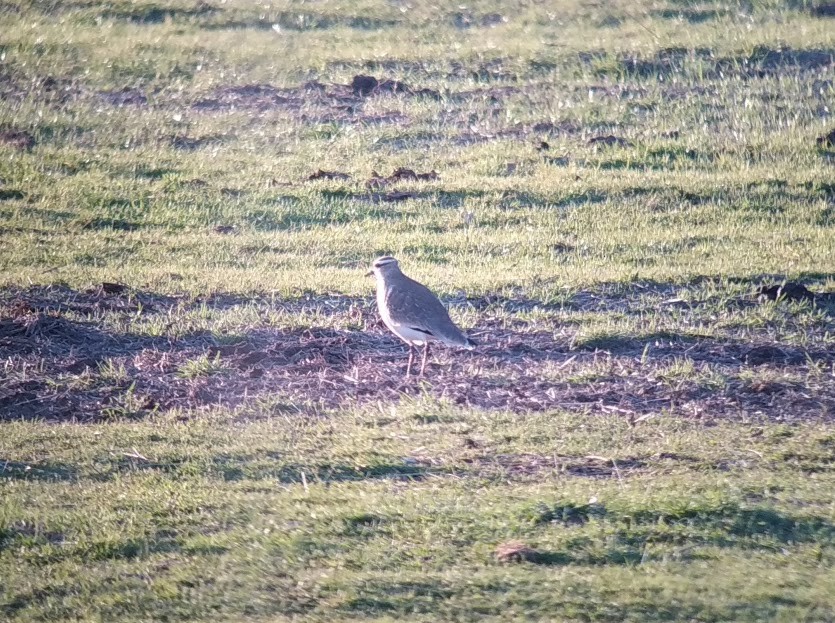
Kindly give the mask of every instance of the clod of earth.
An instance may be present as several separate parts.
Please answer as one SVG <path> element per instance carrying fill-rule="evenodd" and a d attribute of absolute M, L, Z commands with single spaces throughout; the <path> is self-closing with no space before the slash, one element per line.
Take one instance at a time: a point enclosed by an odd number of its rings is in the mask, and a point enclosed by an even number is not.
<path fill-rule="evenodd" d="M 372 177 L 366 183 L 366 188 L 372 189 L 375 188 L 382 188 L 388 185 L 402 180 L 419 181 L 433 181 L 439 179 L 437 172 L 433 170 L 426 173 L 417 173 L 413 170 L 408 168 L 401 167 L 394 170 L 390 176 L 386 177 L 380 176 L 376 171 L 372 171 Z"/>
<path fill-rule="evenodd" d="M 440 93 L 432 89 L 424 88 L 415 89 L 407 84 L 397 80 L 387 79 L 381 81 L 372 76 L 364 75 L 356 75 L 351 82 L 350 87 L 355 96 L 366 97 L 378 93 L 388 92 L 389 93 L 397 93 L 414 96 L 423 96 L 435 99 L 440 99 Z"/>
<path fill-rule="evenodd" d="M 236 231 L 236 225 L 219 225 L 213 228 L 214 233 L 223 234 L 230 234 Z"/>
<path fill-rule="evenodd" d="M 99 293 L 112 294 L 117 294 L 125 292 L 129 288 L 125 285 L 120 283 L 108 282 L 102 282 L 99 287 L 93 290 Z"/>
<path fill-rule="evenodd" d="M 401 167 L 395 170 L 388 178 L 393 181 L 402 180 L 417 180 L 424 181 L 437 180 L 438 176 L 437 172 L 433 170 L 427 173 L 417 173 L 410 169 Z"/>
<path fill-rule="evenodd" d="M 355 75 L 352 81 L 351 86 L 353 93 L 360 96 L 366 96 L 371 94 L 377 87 L 379 83 L 377 79 L 371 76 L 361 75 Z"/>
<path fill-rule="evenodd" d="M 350 175 L 342 172 L 334 171 L 328 171 L 320 169 L 307 177 L 308 181 L 323 179 L 332 180 L 347 180 L 351 178 Z"/>
<path fill-rule="evenodd" d="M 623 138 L 612 135 L 608 135 L 604 136 L 592 137 L 588 142 L 589 145 L 594 146 L 605 146 L 610 147 L 614 146 L 625 147 L 629 147 L 633 146 L 633 143 Z"/>
<path fill-rule="evenodd" d="M 801 284 L 793 282 L 786 282 L 785 284 L 779 285 L 763 286 L 758 291 L 758 295 L 773 301 L 780 299 L 791 301 L 814 301 L 816 295 Z"/>
<path fill-rule="evenodd" d="M 502 563 L 538 562 L 542 558 L 542 553 L 520 541 L 510 541 L 498 545 L 495 551 L 495 555 L 498 561 Z"/>

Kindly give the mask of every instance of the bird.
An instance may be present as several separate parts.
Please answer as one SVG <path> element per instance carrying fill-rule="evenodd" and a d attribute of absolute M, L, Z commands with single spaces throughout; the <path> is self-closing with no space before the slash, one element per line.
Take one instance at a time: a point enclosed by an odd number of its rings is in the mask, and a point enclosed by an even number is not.
<path fill-rule="evenodd" d="M 443 304 L 427 287 L 405 275 L 401 270 L 397 259 L 388 255 L 377 258 L 373 263 L 372 269 L 366 276 L 374 276 L 376 280 L 376 296 L 379 313 L 386 327 L 409 346 L 409 357 L 405 376 L 410 377 L 416 346 L 423 346 L 423 352 L 420 377 L 423 377 L 429 351 L 429 343 L 433 340 L 441 342 L 449 346 L 457 346 L 470 349 L 478 345 L 454 324 Z"/>

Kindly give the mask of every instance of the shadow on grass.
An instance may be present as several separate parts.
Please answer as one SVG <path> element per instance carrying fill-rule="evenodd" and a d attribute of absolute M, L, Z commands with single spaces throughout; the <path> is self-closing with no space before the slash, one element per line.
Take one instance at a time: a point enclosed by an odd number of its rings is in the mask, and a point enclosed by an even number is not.
<path fill-rule="evenodd" d="M 451 598 L 456 592 L 440 585 L 427 582 L 409 581 L 398 582 L 370 582 L 365 584 L 358 594 L 350 597 L 341 604 L 339 609 L 354 614 L 359 612 L 370 615 L 386 612 L 408 611 L 413 612 L 436 612 L 437 602 Z"/>
<path fill-rule="evenodd" d="M 364 220 L 390 221 L 398 218 L 397 212 L 393 211 L 390 205 L 381 203 L 358 203 L 354 201 L 368 199 L 368 195 L 358 194 L 348 191 L 336 190 L 334 191 L 324 191 L 320 194 L 327 202 L 313 210 L 301 207 L 300 200 L 294 197 L 282 197 L 275 202 L 282 207 L 274 210 L 259 209 L 251 211 L 243 217 L 258 231 L 279 231 L 353 223 Z"/>
<path fill-rule="evenodd" d="M 727 16 L 728 12 L 724 10 L 687 8 L 682 7 L 677 9 L 669 9 L 653 10 L 650 14 L 654 17 L 671 20 L 681 20 L 686 21 L 692 24 L 699 24 L 716 19 Z"/>
<path fill-rule="evenodd" d="M 737 503 L 731 502 L 715 507 L 694 505 L 676 509 L 628 509 L 608 508 L 601 503 L 579 504 L 567 503 L 551 505 L 541 503 L 525 512 L 525 518 L 535 525 L 581 526 L 593 520 L 619 526 L 617 533 L 621 544 L 636 547 L 639 552 L 647 543 L 682 542 L 721 546 L 748 547 L 768 547 L 767 540 L 782 544 L 832 541 L 835 536 L 835 526 L 827 518 L 816 516 L 798 517 L 767 507 L 744 507 Z"/>
<path fill-rule="evenodd" d="M 749 54 L 717 57 L 710 48 L 667 47 L 648 57 L 622 55 L 613 63 L 604 64 L 595 68 L 596 73 L 604 75 L 610 74 L 635 77 L 656 77 L 692 73 L 702 79 L 712 79 L 730 75 L 737 75 L 752 78 L 759 78 L 790 72 L 816 71 L 832 65 L 835 54 L 835 50 L 828 48 L 808 49 L 774 48 L 759 45 Z M 583 54 L 580 60 L 587 63 L 600 62 L 601 54 Z M 670 14 L 682 13 L 673 9 Z"/>
<path fill-rule="evenodd" d="M 577 339 L 574 343 L 575 348 L 581 350 L 597 350 L 620 354 L 642 350 L 649 344 L 663 342 L 669 343 L 671 342 L 679 345 L 696 342 L 697 338 L 691 335 L 667 331 L 659 331 L 636 336 L 614 333 L 597 333 L 588 337 Z"/>
<path fill-rule="evenodd" d="M 159 462 L 124 457 L 96 464 L 92 471 L 60 463 L 27 463 L 0 459 L 0 480 L 14 480 L 56 482 L 71 482 L 83 478 L 99 482 L 107 482 L 128 473 L 142 472 L 183 473 L 205 472 L 231 482 L 237 481 L 270 479 L 285 484 L 323 484 L 372 480 L 391 480 L 420 481 L 431 475 L 449 474 L 451 470 L 399 463 L 384 463 L 360 467 L 342 464 L 327 464 L 306 466 L 296 465 L 271 465 L 256 461 L 253 457 L 218 457 L 209 465 L 196 464 L 183 460 Z"/>
<path fill-rule="evenodd" d="M 254 467 L 250 465 L 250 459 L 245 457 L 240 459 L 226 458 L 215 459 L 212 467 L 225 481 L 235 481 L 249 479 L 273 479 L 284 484 L 325 483 L 351 482 L 369 480 L 397 480 L 420 481 L 431 475 L 449 474 L 449 470 L 444 470 L 403 463 L 398 464 L 384 463 L 361 467 L 341 464 L 304 466 L 289 465 L 274 467 Z"/>
<path fill-rule="evenodd" d="M 12 480 L 59 481 L 75 481 L 78 477 L 77 468 L 61 463 L 26 463 L 8 460 L 0 457 L 0 481 L 5 479 Z"/>
<path fill-rule="evenodd" d="M 216 13 L 217 9 L 213 8 L 207 3 L 199 2 L 194 9 L 180 8 L 169 8 L 153 4 L 134 6 L 117 4 L 112 8 L 105 9 L 99 16 L 103 19 L 126 21 L 136 24 L 160 24 L 168 20 L 182 20 L 208 16 Z"/>
<path fill-rule="evenodd" d="M 257 19 L 224 19 L 209 21 L 200 25 L 201 30 L 223 30 L 230 29 L 267 30 L 274 30 L 276 25 L 282 30 L 295 31 L 325 30 L 342 27 L 357 30 L 375 31 L 398 26 L 402 22 L 398 20 L 378 18 L 358 15 L 354 16 L 328 15 L 295 11 L 290 12 L 282 11 L 273 16 L 269 20 Z"/>

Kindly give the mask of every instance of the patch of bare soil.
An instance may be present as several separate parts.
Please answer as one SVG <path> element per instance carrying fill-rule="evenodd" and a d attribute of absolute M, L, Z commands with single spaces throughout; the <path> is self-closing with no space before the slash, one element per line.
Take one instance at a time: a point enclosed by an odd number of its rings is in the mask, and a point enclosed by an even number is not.
<path fill-rule="evenodd" d="M 668 334 L 609 340 L 577 346 L 570 331 L 484 316 L 472 334 L 481 346 L 471 351 L 434 347 L 424 382 L 404 377 L 407 349 L 381 325 L 371 298 L 307 297 L 291 301 L 252 300 L 223 295 L 188 300 L 131 290 L 121 284 L 105 283 L 84 292 L 58 287 L 0 291 L 0 360 L 5 361 L 4 381 L 0 386 L 0 419 L 95 420 L 104 417 L 140 417 L 150 412 L 220 405 L 233 408 L 272 395 L 297 406 L 299 410 L 333 408 L 370 401 L 394 401 L 426 391 L 459 405 L 524 412 L 558 409 L 592 413 L 616 413 L 634 421 L 663 412 L 699 418 L 767 418 L 786 421 L 835 417 L 835 384 L 809 370 L 828 370 L 835 362 L 835 353 L 776 342 L 768 332 L 743 341 L 702 339 Z M 263 305 L 265 313 L 277 309 L 346 316 L 365 330 L 338 330 L 321 327 L 282 329 L 257 324 L 221 341 L 205 330 L 165 335 L 113 330 L 113 326 L 130 327 L 139 313 L 169 318 L 199 305 L 223 309 L 252 304 Z M 492 300 L 469 300 L 478 309 L 548 307 L 545 304 Z M 696 372 L 682 379 L 670 374 L 670 366 L 683 360 L 691 361 Z M 766 373 L 761 382 L 742 381 L 739 373 L 744 369 Z M 508 458 L 504 469 L 525 470 L 527 458 Z M 596 301 L 578 297 L 577 307 L 594 308 Z M 724 375 L 726 384 L 709 383 L 710 375 Z M 796 378 L 813 379 L 800 384 Z"/>

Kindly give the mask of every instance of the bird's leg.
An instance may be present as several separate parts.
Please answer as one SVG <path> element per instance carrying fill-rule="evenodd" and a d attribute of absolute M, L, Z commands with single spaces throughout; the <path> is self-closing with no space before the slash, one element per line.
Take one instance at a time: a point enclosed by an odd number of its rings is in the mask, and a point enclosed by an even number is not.
<path fill-rule="evenodd" d="M 424 377 L 424 372 L 427 361 L 429 350 L 429 341 L 427 340 L 424 344 L 423 355 L 421 369 L 420 373 L 420 377 Z"/>
<path fill-rule="evenodd" d="M 406 377 L 409 377 L 413 361 L 414 353 L 414 348 L 412 344 L 408 342 L 409 350 L 409 357 L 406 372 Z"/>

